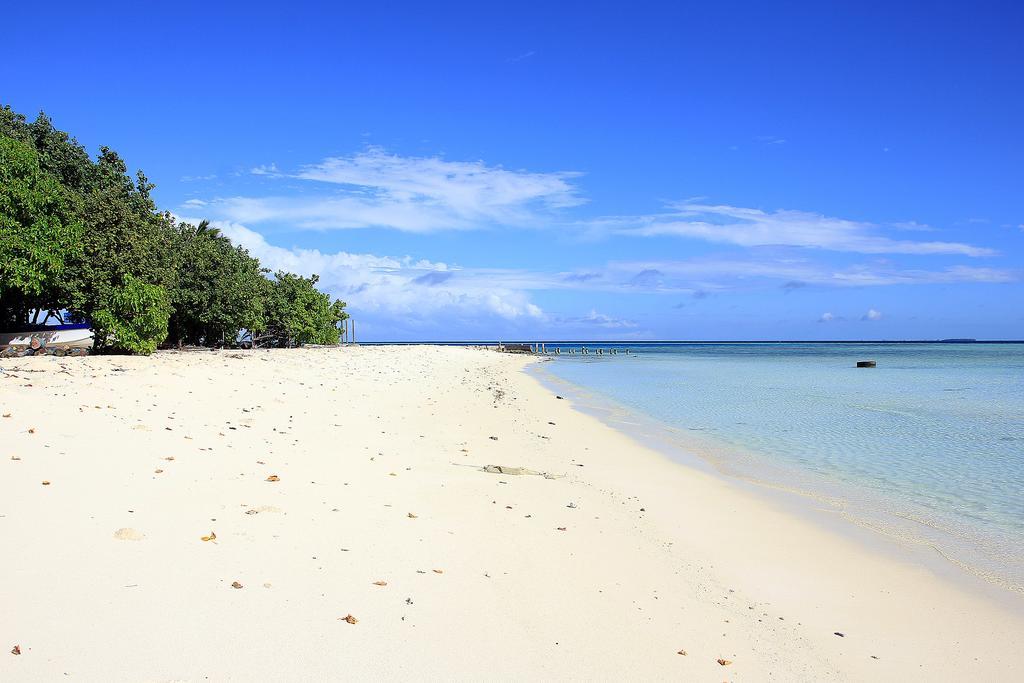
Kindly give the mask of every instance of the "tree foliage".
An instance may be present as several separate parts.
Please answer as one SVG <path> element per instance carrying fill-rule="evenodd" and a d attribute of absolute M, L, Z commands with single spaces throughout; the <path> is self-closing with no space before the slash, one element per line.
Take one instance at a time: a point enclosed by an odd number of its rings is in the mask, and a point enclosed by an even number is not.
<path fill-rule="evenodd" d="M 151 196 L 153 186 L 141 171 L 132 177 L 120 155 L 104 146 L 95 161 L 75 139 L 56 129 L 43 113 L 32 122 L 5 106 L 0 109 L 0 329 L 24 323 L 32 310 L 61 310 L 73 320 L 90 320 L 101 346 L 148 354 L 160 344 L 232 345 L 245 335 L 262 345 L 289 346 L 306 343 L 329 344 L 338 343 L 338 323 L 346 318 L 344 301 L 334 301 L 315 288 L 319 278 L 279 272 L 270 280 L 258 260 L 204 221 L 197 226 L 177 222 L 168 214 L 158 210 Z"/>
<path fill-rule="evenodd" d="M 178 280 L 172 294 L 174 310 L 171 321 L 171 342 L 179 344 L 222 344 L 233 343 L 241 330 L 262 330 L 265 326 L 267 282 L 258 260 L 250 256 L 244 248 L 232 245 L 229 239 L 203 221 L 197 226 L 184 223 L 177 225 L 177 250 L 181 260 L 189 267 L 180 269 Z"/>
<path fill-rule="evenodd" d="M 261 340 L 276 346 L 289 347 L 302 344 L 336 344 L 340 341 L 338 324 L 348 317 L 344 310 L 345 303 L 339 300 L 331 301 L 329 296 L 317 290 L 315 286 L 319 280 L 317 275 L 308 278 L 279 270 L 270 284 L 267 298 L 266 325 Z"/>
<path fill-rule="evenodd" d="M 97 345 L 146 355 L 151 354 L 168 335 L 168 323 L 172 309 L 167 291 L 161 286 L 146 283 L 132 275 L 126 275 L 121 285 L 111 290 L 106 307 L 96 310 L 93 315 L 94 321 L 102 332 L 97 338 Z"/>
<path fill-rule="evenodd" d="M 64 276 L 68 262 L 79 255 L 82 223 L 75 195 L 67 191 L 56 178 L 40 169 L 38 154 L 29 143 L 0 135 L 0 324 L 7 326 L 28 323 L 27 316 L 31 310 L 45 309 L 64 296 Z"/>

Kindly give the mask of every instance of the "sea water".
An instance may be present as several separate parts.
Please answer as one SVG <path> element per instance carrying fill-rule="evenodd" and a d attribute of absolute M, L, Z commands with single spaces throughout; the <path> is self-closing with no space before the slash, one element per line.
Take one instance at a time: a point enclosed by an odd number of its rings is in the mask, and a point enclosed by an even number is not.
<path fill-rule="evenodd" d="M 723 472 L 828 499 L 849 518 L 934 551 L 958 565 L 1016 590 L 1024 590 L 1024 344 L 871 344 L 809 343 L 679 344 L 618 345 L 618 355 L 567 355 L 570 344 L 547 344 L 564 351 L 543 369 L 599 397 L 656 420 L 681 448 L 700 452 Z M 855 368 L 857 360 L 876 360 L 877 368 Z M 616 347 L 612 344 L 587 344 L 590 349 Z"/>

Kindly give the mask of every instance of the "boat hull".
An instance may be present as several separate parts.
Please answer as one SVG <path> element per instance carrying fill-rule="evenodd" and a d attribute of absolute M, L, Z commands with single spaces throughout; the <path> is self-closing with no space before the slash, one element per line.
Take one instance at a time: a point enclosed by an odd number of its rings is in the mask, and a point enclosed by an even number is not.
<path fill-rule="evenodd" d="M 11 332 L 0 332 L 0 350 L 11 352 L 23 352 L 46 353 L 52 351 L 77 352 L 87 352 L 92 349 L 94 341 L 94 335 L 88 324 L 80 325 L 66 325 L 47 327 L 41 327 L 28 330 Z"/>

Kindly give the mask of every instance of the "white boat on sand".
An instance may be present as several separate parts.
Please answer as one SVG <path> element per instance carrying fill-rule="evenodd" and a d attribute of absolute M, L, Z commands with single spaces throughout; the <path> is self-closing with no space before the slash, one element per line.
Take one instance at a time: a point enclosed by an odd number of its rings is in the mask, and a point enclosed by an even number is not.
<path fill-rule="evenodd" d="M 44 325 L 30 326 L 21 331 L 7 332 L 0 332 L 0 355 L 11 356 L 52 354 L 63 355 L 82 355 L 87 353 L 93 348 L 94 336 L 90 323 L 80 324 Z"/>

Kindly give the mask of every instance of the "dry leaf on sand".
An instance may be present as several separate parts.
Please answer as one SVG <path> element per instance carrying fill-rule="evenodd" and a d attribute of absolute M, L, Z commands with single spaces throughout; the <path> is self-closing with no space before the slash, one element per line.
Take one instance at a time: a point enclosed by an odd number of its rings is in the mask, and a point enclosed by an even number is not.
<path fill-rule="evenodd" d="M 216 540 L 217 536 L 216 535 L 212 530 L 208 536 L 202 536 L 201 539 L 204 542 L 212 541 Z"/>

